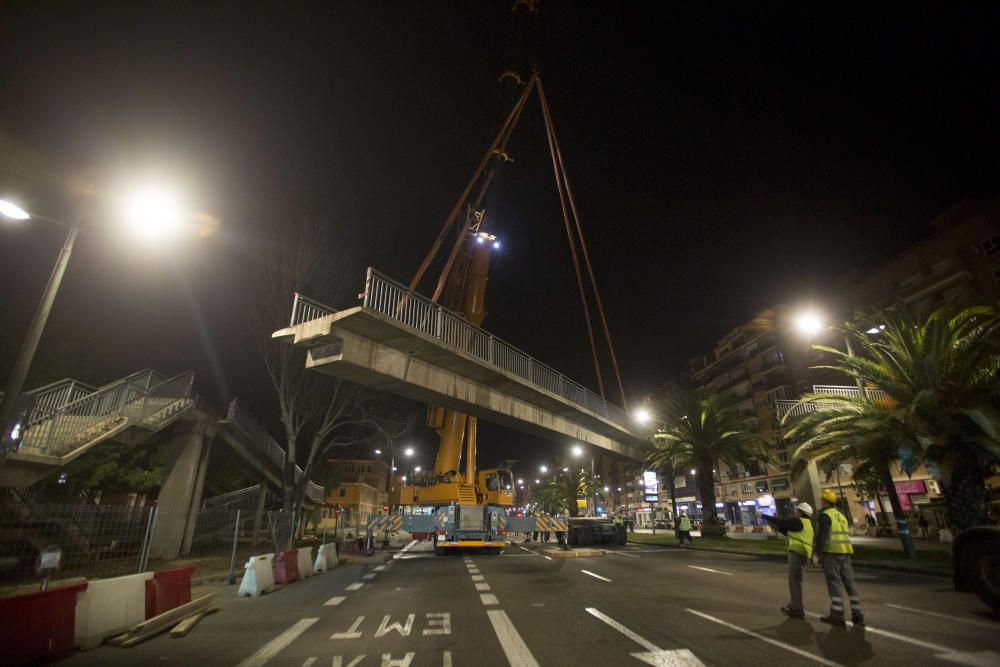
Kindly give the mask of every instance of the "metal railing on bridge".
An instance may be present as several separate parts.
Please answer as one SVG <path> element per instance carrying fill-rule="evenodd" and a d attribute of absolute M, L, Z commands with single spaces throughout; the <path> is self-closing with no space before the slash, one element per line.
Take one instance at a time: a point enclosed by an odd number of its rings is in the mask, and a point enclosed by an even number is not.
<path fill-rule="evenodd" d="M 475 357 L 480 361 L 518 377 L 626 428 L 630 427 L 630 420 L 626 412 L 588 389 L 513 346 L 472 324 L 462 317 L 386 276 L 373 268 L 368 268 L 362 307 L 386 316 Z M 293 305 L 292 326 L 333 314 L 336 310 L 296 294 Z"/>
<path fill-rule="evenodd" d="M 286 452 L 250 412 L 241 406 L 237 398 L 232 400 L 228 408 L 226 420 L 231 423 L 245 435 L 255 447 L 283 473 L 287 456 Z M 306 490 L 306 496 L 315 503 L 322 503 L 325 498 L 325 489 L 321 486 L 309 480 Z M 297 482 L 303 472 L 302 468 L 296 464 L 295 469 L 295 481 Z"/>

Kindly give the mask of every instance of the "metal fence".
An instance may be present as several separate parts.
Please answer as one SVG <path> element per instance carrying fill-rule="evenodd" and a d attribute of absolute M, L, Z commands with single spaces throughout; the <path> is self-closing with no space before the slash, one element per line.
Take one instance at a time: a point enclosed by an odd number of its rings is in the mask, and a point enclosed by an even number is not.
<path fill-rule="evenodd" d="M 143 555 L 148 547 L 149 533 L 154 517 L 154 508 L 117 506 L 96 506 L 80 503 L 68 504 L 16 503 L 0 503 L 0 583 L 15 584 L 37 581 L 34 571 L 36 557 L 39 550 L 51 545 L 60 546 L 63 554 L 58 578 L 78 577 L 97 578 L 118 576 L 139 571 Z"/>
<path fill-rule="evenodd" d="M 271 513 L 222 508 L 204 509 L 198 512 L 192 531 L 183 537 L 177 554 L 167 558 L 155 558 L 158 531 L 170 530 L 169 517 L 162 516 L 158 508 L 77 503 L 57 504 L 6 502 L 0 504 L 0 586 L 13 586 L 38 582 L 34 567 L 39 550 L 49 546 L 58 546 L 62 551 L 60 570 L 55 579 L 83 577 L 90 579 L 120 576 L 144 571 L 195 565 L 195 576 L 216 575 L 232 580 L 241 573 L 241 566 L 251 554 L 273 550 Z"/>
<path fill-rule="evenodd" d="M 365 308 L 382 314 L 473 356 L 483 362 L 511 374 L 561 397 L 570 402 L 626 428 L 630 427 L 630 419 L 625 411 L 510 344 L 475 326 L 457 314 L 396 282 L 373 268 L 368 268 L 362 304 Z M 295 293 L 291 326 L 334 313 L 334 309 Z"/>

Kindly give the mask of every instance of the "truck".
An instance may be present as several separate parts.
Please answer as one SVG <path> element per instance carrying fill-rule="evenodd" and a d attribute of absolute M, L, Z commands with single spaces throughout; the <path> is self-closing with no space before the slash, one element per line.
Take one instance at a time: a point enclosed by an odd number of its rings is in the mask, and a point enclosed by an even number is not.
<path fill-rule="evenodd" d="M 953 578 L 956 590 L 973 592 L 996 612 L 1000 614 L 1000 526 L 977 526 L 963 531 L 957 535 L 952 546 Z"/>

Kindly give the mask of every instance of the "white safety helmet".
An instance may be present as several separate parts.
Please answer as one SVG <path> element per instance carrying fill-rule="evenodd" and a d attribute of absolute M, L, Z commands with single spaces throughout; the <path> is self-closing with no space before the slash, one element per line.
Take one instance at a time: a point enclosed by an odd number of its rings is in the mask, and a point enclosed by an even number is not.
<path fill-rule="evenodd" d="M 795 507 L 796 509 L 809 516 L 813 516 L 814 512 L 812 507 L 808 503 L 804 502 L 799 502 Z"/>

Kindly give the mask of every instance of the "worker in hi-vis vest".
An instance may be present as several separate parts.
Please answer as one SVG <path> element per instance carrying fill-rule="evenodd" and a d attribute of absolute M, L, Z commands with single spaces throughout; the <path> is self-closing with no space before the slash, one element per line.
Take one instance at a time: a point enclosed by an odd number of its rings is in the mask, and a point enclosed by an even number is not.
<path fill-rule="evenodd" d="M 685 540 L 687 540 L 689 546 L 693 544 L 693 540 L 691 536 L 692 523 L 686 512 L 685 512 L 680 515 L 678 522 L 678 533 L 680 546 L 685 546 Z"/>
<path fill-rule="evenodd" d="M 760 515 L 779 532 L 788 537 L 788 582 L 790 594 L 790 602 L 781 608 L 781 612 L 793 618 L 804 619 L 804 608 L 802 598 L 802 589 L 803 573 L 806 565 L 812 557 L 814 537 L 812 519 L 814 512 L 808 503 L 802 502 L 795 505 L 796 517 L 785 519 L 767 515 Z"/>
<path fill-rule="evenodd" d="M 844 605 L 843 597 L 845 593 L 849 596 L 852 622 L 857 625 L 864 625 L 864 617 L 862 613 L 851 560 L 853 549 L 848 532 L 849 526 L 848 519 L 836 508 L 837 496 L 829 489 L 823 491 L 821 495 L 822 508 L 818 518 L 818 527 L 814 551 L 819 555 L 831 601 L 830 613 L 819 620 L 837 626 L 845 626 Z"/>

